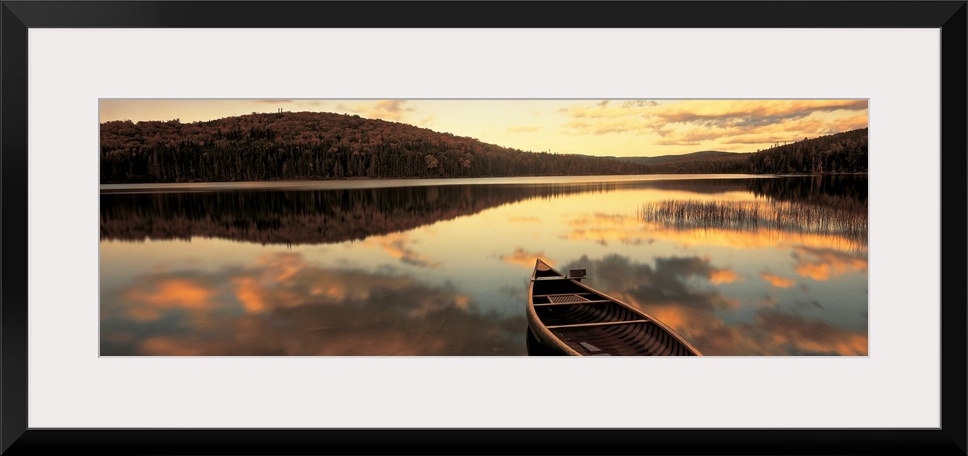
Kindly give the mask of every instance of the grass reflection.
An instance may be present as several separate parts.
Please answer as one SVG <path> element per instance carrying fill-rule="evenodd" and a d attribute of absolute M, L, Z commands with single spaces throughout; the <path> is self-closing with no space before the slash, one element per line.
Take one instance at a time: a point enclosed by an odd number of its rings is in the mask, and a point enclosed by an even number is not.
<path fill-rule="evenodd" d="M 840 237 L 855 243 L 858 247 L 867 245 L 868 235 L 866 205 L 862 208 L 852 204 L 837 206 L 800 204 L 793 202 L 770 200 L 735 201 L 666 200 L 642 205 L 637 214 L 643 221 L 678 230 L 691 229 L 721 229 L 743 231 L 773 230 L 797 233 Z"/>

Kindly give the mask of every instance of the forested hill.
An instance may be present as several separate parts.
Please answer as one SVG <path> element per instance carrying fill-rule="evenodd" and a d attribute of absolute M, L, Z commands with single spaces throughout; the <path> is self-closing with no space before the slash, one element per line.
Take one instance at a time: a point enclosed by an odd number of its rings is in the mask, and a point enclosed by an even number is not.
<path fill-rule="evenodd" d="M 741 153 L 714 151 L 703 151 L 680 155 L 669 155 L 650 157 L 626 157 L 621 159 L 632 162 L 647 165 L 646 168 L 649 173 L 666 174 L 689 173 L 694 174 L 720 174 L 724 173 L 745 174 L 752 174 L 749 164 L 750 153 Z"/>
<path fill-rule="evenodd" d="M 700 161 L 715 161 L 719 159 L 731 159 L 744 154 L 731 152 L 715 151 L 700 151 L 691 153 L 678 155 L 647 156 L 637 157 L 622 157 L 621 159 L 632 162 L 653 165 L 658 165 L 671 162 Z"/>
<path fill-rule="evenodd" d="M 675 156 L 643 157 L 626 157 L 621 159 L 645 165 L 648 173 L 664 174 L 729 173 L 754 174 L 819 174 L 864 173 L 868 172 L 868 128 L 864 128 L 840 133 L 811 138 L 782 145 L 778 144 L 773 147 L 753 153 L 736 153 L 707 151 Z"/>
<path fill-rule="evenodd" d="M 749 159 L 750 172 L 772 174 L 800 173 L 811 174 L 836 173 L 866 173 L 868 169 L 868 128 L 855 130 L 798 141 L 788 144 L 780 145 L 752 154 Z"/>
<path fill-rule="evenodd" d="M 646 172 L 642 165 L 609 158 L 527 152 L 484 143 L 479 140 L 393 122 L 331 113 L 283 112 L 279 113 L 258 113 L 203 122 L 185 123 L 178 121 L 114 121 L 102 123 L 100 134 L 100 183 L 266 181 L 288 179 L 492 177 L 497 176 L 552 175 L 636 174 Z"/>

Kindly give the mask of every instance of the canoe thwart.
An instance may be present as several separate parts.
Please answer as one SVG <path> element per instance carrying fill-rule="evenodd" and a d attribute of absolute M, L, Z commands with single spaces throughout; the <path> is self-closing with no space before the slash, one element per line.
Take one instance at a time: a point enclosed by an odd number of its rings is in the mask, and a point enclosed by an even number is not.
<path fill-rule="evenodd" d="M 554 302 L 544 303 L 535 303 L 533 307 L 563 306 L 573 305 L 596 304 L 605 304 L 613 302 L 609 300 L 585 300 L 583 301 Z"/>
<path fill-rule="evenodd" d="M 702 356 L 699 352 L 672 328 L 640 309 L 583 283 L 586 273 L 585 269 L 569 269 L 567 275 L 554 269 L 541 259 L 537 259 L 528 288 L 526 311 L 529 327 L 528 332 L 534 339 L 534 344 L 561 354 L 583 356 Z"/>
<path fill-rule="evenodd" d="M 548 330 L 555 329 L 560 329 L 577 328 L 599 326 L 622 325 L 627 324 L 646 323 L 650 323 L 652 320 L 642 319 L 637 320 L 615 321 L 610 321 L 586 323 L 573 324 L 549 326 L 546 326 Z"/>
<path fill-rule="evenodd" d="M 543 298 L 547 298 L 553 296 L 560 296 L 560 294 L 535 294 L 531 297 L 535 299 Z M 594 294 L 586 292 L 582 292 L 584 293 L 569 293 L 569 295 L 575 295 L 585 297 L 590 297 L 595 296 Z"/>

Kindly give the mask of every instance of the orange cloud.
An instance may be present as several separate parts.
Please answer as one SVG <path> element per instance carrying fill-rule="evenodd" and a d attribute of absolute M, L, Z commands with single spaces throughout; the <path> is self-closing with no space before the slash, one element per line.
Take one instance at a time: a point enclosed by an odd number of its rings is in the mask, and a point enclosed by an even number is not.
<path fill-rule="evenodd" d="M 819 281 L 824 281 L 841 276 L 849 272 L 859 272 L 868 270 L 868 262 L 866 257 L 859 257 L 846 254 L 827 248 L 811 248 L 804 245 L 796 249 L 798 263 L 795 267 L 795 272 L 804 277 Z"/>
<path fill-rule="evenodd" d="M 342 283 L 328 282 L 322 282 L 312 287 L 311 292 L 311 296 L 323 296 L 334 300 L 341 301 L 345 299 L 347 295 L 347 287 Z"/>
<path fill-rule="evenodd" d="M 718 269 L 710 272 L 709 279 L 711 283 L 716 284 L 722 284 L 733 283 L 742 279 L 735 271 L 724 269 Z"/>
<path fill-rule="evenodd" d="M 559 110 L 570 119 L 563 125 L 570 131 L 582 134 L 605 135 L 615 133 L 655 134 L 661 137 L 656 145 L 689 145 L 696 146 L 706 143 L 753 145 L 764 146 L 866 127 L 868 123 L 868 100 L 690 100 L 659 104 L 655 102 L 596 103 L 589 105 L 576 105 Z"/>
<path fill-rule="evenodd" d="M 247 312 L 261 312 L 267 308 L 262 292 L 262 287 L 256 279 L 252 277 L 238 277 L 231 280 L 236 286 L 236 298 L 240 301 Z"/>
<path fill-rule="evenodd" d="M 215 308 L 212 299 L 215 293 L 200 283 L 190 279 L 174 278 L 155 283 L 153 289 L 131 289 L 125 295 L 125 299 L 130 305 L 126 312 L 130 316 L 141 321 L 157 320 L 164 310 L 172 309 L 205 310 Z"/>
<path fill-rule="evenodd" d="M 196 356 L 204 354 L 204 348 L 199 346 L 194 346 L 183 341 L 170 337 L 157 336 L 151 337 L 140 342 L 139 346 L 139 350 L 143 355 L 160 356 Z"/>
<path fill-rule="evenodd" d="M 433 261 L 427 257 L 418 253 L 409 246 L 416 243 L 409 239 L 407 235 L 403 233 L 394 233 L 388 235 L 370 238 L 365 241 L 365 245 L 377 246 L 390 256 L 405 263 L 420 267 L 435 268 L 441 263 Z"/>
<path fill-rule="evenodd" d="M 703 307 L 694 307 L 673 303 L 639 302 L 631 295 L 623 295 L 622 299 L 646 312 L 671 327 L 695 346 L 705 355 L 718 356 L 771 356 L 795 354 L 831 354 L 847 356 L 863 356 L 867 354 L 868 339 L 866 333 L 839 328 L 821 321 L 813 321 L 775 311 L 775 299 L 765 299 L 753 322 L 732 324 L 725 321 L 719 311 Z"/>
<path fill-rule="evenodd" d="M 400 121 L 404 119 L 408 113 L 415 110 L 407 105 L 407 100 L 381 100 L 368 104 L 359 104 L 351 106 L 342 105 L 342 104 L 336 106 L 337 110 L 347 111 L 357 113 L 369 118 L 376 118 L 394 121 Z"/>
<path fill-rule="evenodd" d="M 796 283 L 796 281 L 767 273 L 762 271 L 761 276 L 762 278 L 773 286 L 780 288 L 788 288 L 793 287 Z"/>
<path fill-rule="evenodd" d="M 381 100 L 376 103 L 373 109 L 374 111 L 378 111 L 394 113 L 399 113 L 408 111 L 412 111 L 414 109 L 403 106 L 408 102 L 405 100 Z"/>
<path fill-rule="evenodd" d="M 543 252 L 538 252 L 534 253 L 525 251 L 521 248 L 517 248 L 514 253 L 500 257 L 501 260 L 507 263 L 523 267 L 530 270 L 534 268 L 537 259 L 540 258 L 551 266 L 554 266 L 554 262 L 546 257 Z"/>
<path fill-rule="evenodd" d="M 740 123 L 739 119 L 749 119 L 754 122 L 764 122 L 756 119 L 774 120 L 806 117 L 815 112 L 829 112 L 842 110 L 851 111 L 868 111 L 868 100 L 690 100 L 682 102 L 663 105 L 652 111 L 652 115 L 660 118 L 665 122 L 692 122 L 711 119 L 728 123 Z"/>
<path fill-rule="evenodd" d="M 144 321 L 122 311 L 133 304 L 148 308 L 143 301 L 132 303 L 111 297 L 138 295 L 137 291 L 103 294 L 102 341 L 107 350 L 103 355 L 222 356 L 234 355 L 257 356 L 301 355 L 310 356 L 520 355 L 526 352 L 522 330 L 523 314 L 506 317 L 478 312 L 471 297 L 446 287 L 435 287 L 406 276 L 320 268 L 304 261 L 297 255 L 283 253 L 264 256 L 245 268 L 217 272 L 195 271 L 199 279 L 186 288 L 183 278 L 154 275 L 138 283 L 143 295 L 160 296 L 155 290 L 204 288 L 204 284 L 227 284 L 225 296 L 235 296 L 244 308 L 256 312 L 239 312 L 236 301 L 229 299 L 210 299 L 211 307 L 196 306 L 183 312 L 183 308 L 150 308 L 166 320 L 187 317 L 194 321 L 180 321 L 173 325 L 137 325 Z M 275 282 L 279 270 L 264 265 L 292 264 L 298 259 L 301 267 L 284 282 Z M 201 302 L 200 294 L 215 295 L 222 287 L 214 285 L 209 293 L 189 293 L 185 299 L 193 303 Z M 148 302 L 172 302 L 151 297 Z"/>
<path fill-rule="evenodd" d="M 263 256 L 259 258 L 258 263 L 272 276 L 271 279 L 277 282 L 284 282 L 291 281 L 296 274 L 305 266 L 302 256 L 296 253 L 279 253 L 279 254 Z"/>
<path fill-rule="evenodd" d="M 842 327 L 843 320 L 808 319 L 797 311 L 781 304 L 776 297 L 767 295 L 758 300 L 747 303 L 726 296 L 716 287 L 709 288 L 688 279 L 693 276 L 706 276 L 714 269 L 707 260 L 697 257 L 677 257 L 655 258 L 655 266 L 633 263 L 628 256 L 611 255 L 601 260 L 594 261 L 584 258 L 577 263 L 589 265 L 602 278 L 599 286 L 610 294 L 642 310 L 669 325 L 705 354 L 714 356 L 839 355 L 865 355 L 867 342 L 866 329 Z M 751 310 L 754 318 L 748 317 Z"/>

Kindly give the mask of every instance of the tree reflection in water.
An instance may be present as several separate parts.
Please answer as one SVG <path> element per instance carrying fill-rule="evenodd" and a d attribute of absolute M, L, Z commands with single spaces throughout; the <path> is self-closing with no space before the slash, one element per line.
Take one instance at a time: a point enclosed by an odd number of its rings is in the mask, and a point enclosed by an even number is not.
<path fill-rule="evenodd" d="M 100 238 L 116 257 L 101 266 L 101 355 L 162 355 L 511 356 L 538 353 L 528 344 L 523 300 L 534 257 L 539 252 L 560 260 L 561 269 L 584 268 L 589 272 L 588 284 L 640 308 L 672 326 L 706 355 L 867 355 L 867 204 L 865 176 L 726 178 L 536 184 L 437 185 L 329 190 L 246 190 L 142 193 L 101 192 Z M 252 261 L 234 263 L 216 258 L 144 260 L 145 267 L 135 270 L 130 258 L 144 254 L 146 241 L 173 256 L 172 241 L 190 241 L 194 244 L 177 252 L 204 249 L 212 239 L 235 241 L 232 251 L 248 246 L 266 246 Z M 395 257 L 398 266 L 336 267 L 317 246 L 348 246 Z M 501 234 L 468 242 L 457 229 L 449 240 L 430 233 L 448 222 L 468 227 L 485 214 L 508 214 L 489 221 L 509 225 Z M 675 193 L 677 198 L 621 201 L 622 209 L 609 212 L 603 207 L 621 197 Z M 443 255 L 459 256 L 470 265 L 448 263 Z M 450 242 L 450 250 L 427 248 L 433 242 Z M 573 207 L 574 202 L 586 197 L 589 207 Z M 509 211 L 523 206 L 540 209 Z"/>

